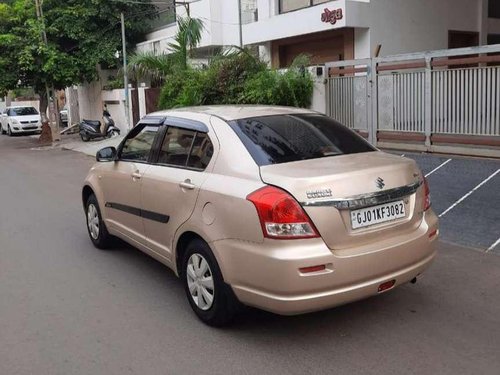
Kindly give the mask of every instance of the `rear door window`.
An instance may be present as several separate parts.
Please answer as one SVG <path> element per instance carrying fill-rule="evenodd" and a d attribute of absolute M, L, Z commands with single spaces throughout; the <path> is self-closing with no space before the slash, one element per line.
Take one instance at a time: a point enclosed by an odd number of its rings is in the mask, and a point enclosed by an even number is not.
<path fill-rule="evenodd" d="M 213 154 L 213 146 L 207 134 L 193 130 L 174 127 L 170 126 L 167 131 L 158 156 L 158 164 L 170 166 L 184 167 L 203 170 L 207 167 Z"/>
<path fill-rule="evenodd" d="M 162 164 L 180 166 L 186 166 L 189 155 L 196 132 L 191 130 L 184 129 L 173 127 L 169 127 L 160 150 L 158 159 L 158 163 Z"/>
<path fill-rule="evenodd" d="M 340 155 L 375 151 L 376 149 L 360 136 L 353 131 L 327 116 L 316 114 L 303 114 L 299 115 L 278 115 L 250 118 L 234 121 L 229 124 L 237 134 L 255 161 L 259 166 L 335 156 Z"/>
<path fill-rule="evenodd" d="M 214 152 L 213 146 L 207 134 L 205 133 L 197 133 L 193 145 L 189 158 L 187 162 L 187 166 L 191 168 L 200 169 L 204 170 L 208 165 L 211 159 Z"/>

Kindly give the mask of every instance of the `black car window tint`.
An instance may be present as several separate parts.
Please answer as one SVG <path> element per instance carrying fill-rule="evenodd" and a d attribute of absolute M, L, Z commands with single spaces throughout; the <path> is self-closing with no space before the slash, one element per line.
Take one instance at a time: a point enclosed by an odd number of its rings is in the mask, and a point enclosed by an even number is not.
<path fill-rule="evenodd" d="M 304 114 L 300 115 L 278 115 L 244 119 L 231 122 L 231 126 L 247 149 L 258 165 L 278 164 L 282 163 L 356 153 L 375 151 L 373 147 L 359 135 L 336 121 L 326 116 L 314 114 Z"/>

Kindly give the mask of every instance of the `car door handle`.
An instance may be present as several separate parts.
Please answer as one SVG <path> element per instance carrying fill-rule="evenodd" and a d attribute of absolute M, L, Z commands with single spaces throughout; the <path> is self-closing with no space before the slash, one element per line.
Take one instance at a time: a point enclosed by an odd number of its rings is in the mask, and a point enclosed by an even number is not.
<path fill-rule="evenodd" d="M 133 180 L 137 180 L 141 179 L 142 175 L 141 176 L 140 172 L 136 171 L 137 172 L 133 172 L 131 175 L 131 176 Z"/>
<path fill-rule="evenodd" d="M 192 184 L 190 179 L 187 179 L 179 184 L 180 187 L 184 189 L 190 190 L 194 190 L 196 186 L 193 184 Z"/>

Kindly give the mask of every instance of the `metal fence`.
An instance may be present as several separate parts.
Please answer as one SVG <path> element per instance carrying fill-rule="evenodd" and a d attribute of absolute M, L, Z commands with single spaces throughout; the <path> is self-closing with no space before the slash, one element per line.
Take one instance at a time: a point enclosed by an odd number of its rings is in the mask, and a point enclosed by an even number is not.
<path fill-rule="evenodd" d="M 333 78 L 329 80 L 328 89 L 328 93 L 331 99 L 329 107 L 331 116 L 337 119 L 344 124 L 352 128 L 367 130 L 366 114 L 367 106 L 367 86 L 366 76 L 357 77 L 353 76 L 350 77 L 343 77 Z"/>
<path fill-rule="evenodd" d="M 327 103 L 327 114 L 348 126 L 367 135 L 370 141 L 375 144 L 386 140 L 421 141 L 420 150 L 434 151 L 438 143 L 454 143 L 465 145 L 488 146 L 489 141 L 495 147 L 499 145 L 500 127 L 500 45 L 406 54 L 389 57 L 334 62 L 326 64 L 328 75 L 326 91 Z"/>
<path fill-rule="evenodd" d="M 442 133 L 472 135 L 500 135 L 500 67 L 481 67 L 478 68 L 452 69 L 433 71 L 432 76 L 433 97 L 432 104 L 432 133 Z"/>

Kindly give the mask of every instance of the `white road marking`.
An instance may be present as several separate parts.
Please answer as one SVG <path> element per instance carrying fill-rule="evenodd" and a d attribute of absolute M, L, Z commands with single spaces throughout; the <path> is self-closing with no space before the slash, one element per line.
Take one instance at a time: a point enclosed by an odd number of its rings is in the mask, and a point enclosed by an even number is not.
<path fill-rule="evenodd" d="M 447 160 L 431 171 L 424 176 L 427 177 L 429 176 L 444 166 L 452 160 L 453 159 L 449 159 Z"/>
<path fill-rule="evenodd" d="M 443 216 L 467 198 L 483 185 L 486 183 L 496 175 L 500 173 L 500 169 L 498 169 L 498 170 L 489 176 L 473 189 L 470 191 L 457 201 L 451 206 L 439 215 L 439 218 Z"/>
<path fill-rule="evenodd" d="M 487 252 L 491 251 L 492 250 L 498 245 L 500 244 L 500 237 L 496 242 L 491 245 L 486 251 Z"/>

